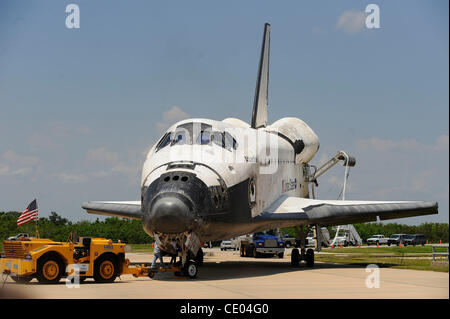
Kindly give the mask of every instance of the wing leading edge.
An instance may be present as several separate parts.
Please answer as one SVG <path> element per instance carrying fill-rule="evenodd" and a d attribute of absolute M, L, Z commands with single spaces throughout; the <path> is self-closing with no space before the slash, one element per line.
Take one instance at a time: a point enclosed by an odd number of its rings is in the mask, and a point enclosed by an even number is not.
<path fill-rule="evenodd" d="M 141 201 L 121 201 L 123 202 L 115 201 L 90 201 L 82 203 L 82 208 L 86 210 L 89 213 L 123 218 L 138 219 L 142 219 L 141 206 Z"/>
<path fill-rule="evenodd" d="M 304 198 L 288 196 L 282 196 L 277 200 L 255 219 L 261 221 L 269 221 L 286 225 L 316 224 L 325 226 L 330 225 L 336 225 L 349 224 L 373 221 L 377 221 L 377 216 L 380 220 L 384 220 L 434 214 L 438 214 L 438 206 L 437 202 L 412 201 L 352 201 L 330 200 L 316 200 Z"/>

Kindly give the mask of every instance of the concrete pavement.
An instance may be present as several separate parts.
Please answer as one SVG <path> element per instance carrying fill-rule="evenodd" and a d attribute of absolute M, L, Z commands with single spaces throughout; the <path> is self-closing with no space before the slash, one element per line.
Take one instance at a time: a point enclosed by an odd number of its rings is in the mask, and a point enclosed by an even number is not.
<path fill-rule="evenodd" d="M 290 257 L 286 255 L 283 259 L 275 258 L 243 258 L 235 251 L 222 252 L 217 249 L 212 249 L 213 255 L 205 256 L 204 266 L 199 268 L 198 279 L 174 279 L 171 273 L 158 273 L 154 279 L 144 278 L 135 278 L 130 275 L 125 275 L 110 284 L 96 284 L 92 279 L 88 279 L 77 288 L 67 288 L 63 280 L 58 285 L 40 285 L 35 279 L 28 284 L 16 284 L 9 278 L 5 283 L 4 288 L 0 290 L 3 297 L 22 298 L 106 298 L 161 298 L 165 299 L 176 298 L 220 299 L 237 298 L 307 299 L 312 298 L 354 298 L 358 299 L 399 298 L 449 298 L 449 274 L 440 272 L 379 268 L 380 288 L 367 288 L 366 280 L 369 275 L 364 267 L 318 263 L 311 269 L 302 265 L 298 268 L 291 268 Z M 128 253 L 127 257 L 133 262 L 150 262 L 153 255 L 144 253 Z"/>

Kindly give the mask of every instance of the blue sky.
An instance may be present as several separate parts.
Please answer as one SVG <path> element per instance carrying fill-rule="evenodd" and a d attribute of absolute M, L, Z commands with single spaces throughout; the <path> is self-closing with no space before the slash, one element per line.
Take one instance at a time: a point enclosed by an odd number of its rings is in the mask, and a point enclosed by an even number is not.
<path fill-rule="evenodd" d="M 139 198 L 140 169 L 147 149 L 158 138 L 163 128 L 186 116 L 211 118 L 218 120 L 231 116 L 250 122 L 257 67 L 264 22 L 272 23 L 269 105 L 269 122 L 288 116 L 300 117 L 310 125 L 321 139 L 321 149 L 312 163 L 318 164 L 342 149 L 357 157 L 357 166 L 351 170 L 347 198 L 382 200 L 437 200 L 441 208 L 438 216 L 404 219 L 400 221 L 412 224 L 428 221 L 448 222 L 449 217 L 449 107 L 449 84 L 448 1 L 438 1 L 178 1 L 6 1 L 0 2 L 0 194 L 1 210 L 23 210 L 33 198 L 37 197 L 41 216 L 47 216 L 52 209 L 73 220 L 97 218 L 81 211 L 80 205 L 83 200 L 135 200 Z M 320 181 L 318 197 L 335 199 L 341 188 L 343 168 L 338 166 Z M 370 2 L 380 6 L 381 29 L 366 29 L 359 21 Z M 80 7 L 80 29 L 66 29 L 65 6 L 74 2 Z"/>

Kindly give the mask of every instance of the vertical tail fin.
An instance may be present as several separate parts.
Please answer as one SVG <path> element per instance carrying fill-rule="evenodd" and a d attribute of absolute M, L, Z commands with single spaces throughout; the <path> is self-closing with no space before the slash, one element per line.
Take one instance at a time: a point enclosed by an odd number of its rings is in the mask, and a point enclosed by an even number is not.
<path fill-rule="evenodd" d="M 270 43 L 270 24 L 266 23 L 264 27 L 264 31 L 260 58 L 258 72 L 255 94 L 252 116 L 251 127 L 253 128 L 266 127 L 268 118 L 267 107 L 268 109 L 268 94 L 269 72 Z"/>

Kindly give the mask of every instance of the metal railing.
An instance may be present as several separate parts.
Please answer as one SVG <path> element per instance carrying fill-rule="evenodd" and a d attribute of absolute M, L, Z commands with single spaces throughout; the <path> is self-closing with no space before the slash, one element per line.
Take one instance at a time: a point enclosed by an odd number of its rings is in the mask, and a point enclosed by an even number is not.
<path fill-rule="evenodd" d="M 447 261 L 449 261 L 449 244 L 435 244 L 437 245 L 432 245 L 432 254 L 433 262 L 437 261 L 436 260 L 435 256 L 447 256 Z M 447 252 L 446 253 L 442 252 L 437 252 L 436 253 L 435 248 L 440 248 L 438 247 L 443 247 L 447 248 Z"/>

